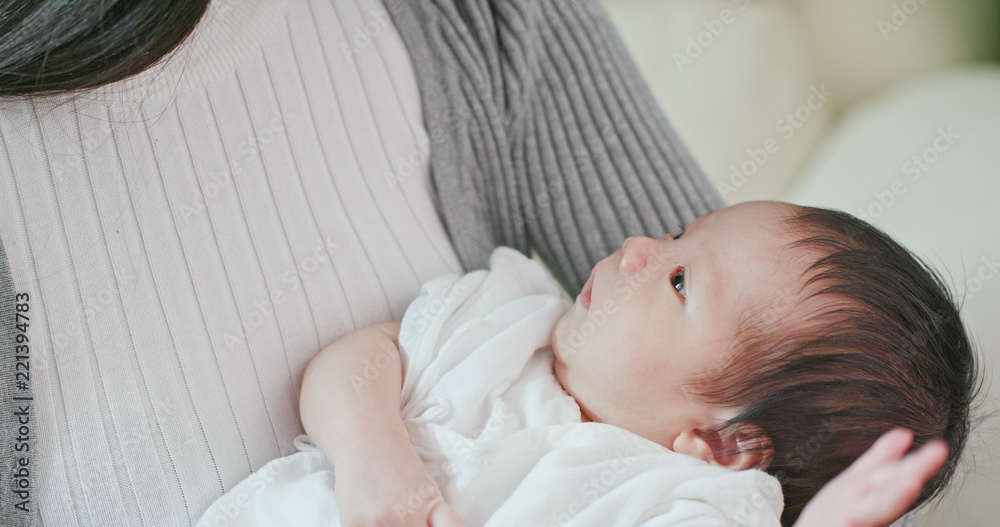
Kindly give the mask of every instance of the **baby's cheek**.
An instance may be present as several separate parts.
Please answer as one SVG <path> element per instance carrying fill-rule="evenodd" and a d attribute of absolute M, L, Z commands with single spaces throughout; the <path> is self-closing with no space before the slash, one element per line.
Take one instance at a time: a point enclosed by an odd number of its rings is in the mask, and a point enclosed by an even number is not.
<path fill-rule="evenodd" d="M 628 378 L 638 385 L 645 386 L 652 384 L 662 384 L 666 366 L 662 358 L 650 350 L 647 342 L 637 338 L 624 338 L 623 351 L 620 356 L 621 366 Z"/>

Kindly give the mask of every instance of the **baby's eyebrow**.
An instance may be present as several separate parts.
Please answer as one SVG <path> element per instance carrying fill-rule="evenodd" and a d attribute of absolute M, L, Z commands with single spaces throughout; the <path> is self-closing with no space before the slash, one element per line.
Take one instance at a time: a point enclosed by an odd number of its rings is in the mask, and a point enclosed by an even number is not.
<path fill-rule="evenodd" d="M 686 230 L 700 220 L 712 214 L 715 211 L 711 211 L 707 213 L 692 220 L 687 223 L 682 225 L 681 228 L 684 230 Z"/>
<path fill-rule="evenodd" d="M 698 272 L 690 271 L 690 277 L 691 281 L 690 288 L 692 292 L 700 292 L 699 297 L 705 298 L 714 303 L 720 300 L 714 297 L 723 289 L 719 282 L 721 279 L 721 273 L 718 264 L 717 256 L 714 249 L 706 248 L 709 251 L 704 260 L 705 265 L 699 265 Z M 713 214 L 717 210 L 712 210 L 689 223 L 688 227 L 696 222 Z M 708 288 L 712 290 L 712 294 L 708 294 Z M 705 286 L 705 290 L 698 289 Z"/>

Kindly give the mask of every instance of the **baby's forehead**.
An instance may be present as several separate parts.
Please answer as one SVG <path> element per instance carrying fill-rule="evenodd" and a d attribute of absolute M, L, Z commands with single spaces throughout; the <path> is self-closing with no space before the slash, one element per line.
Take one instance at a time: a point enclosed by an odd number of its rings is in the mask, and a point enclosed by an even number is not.
<path fill-rule="evenodd" d="M 689 227 L 699 235 L 688 238 L 696 244 L 692 252 L 693 287 L 698 289 L 699 275 L 703 276 L 701 286 L 710 310 L 725 317 L 727 311 L 744 312 L 755 308 L 789 304 L 800 293 L 803 274 L 817 259 L 808 250 L 795 245 L 800 237 L 790 229 L 790 220 L 796 212 L 797 206 L 781 202 L 751 201 L 720 209 L 699 218 Z"/>
<path fill-rule="evenodd" d="M 802 208 L 797 205 L 774 201 L 749 201 L 708 212 L 695 220 L 698 224 L 715 223 L 717 227 L 730 231 L 743 232 L 767 232 L 788 235 L 792 224 L 792 220 Z"/>
<path fill-rule="evenodd" d="M 729 252 L 729 280 L 724 280 L 730 290 L 728 296 L 724 290 L 721 300 L 731 302 L 736 309 L 742 311 L 755 308 L 780 309 L 798 303 L 803 296 L 804 285 L 808 278 L 810 267 L 817 262 L 818 256 L 814 252 L 794 244 L 795 238 L 776 232 L 758 232 L 750 239 L 741 240 L 742 245 Z M 727 258 L 723 257 L 719 260 L 724 266 Z"/>

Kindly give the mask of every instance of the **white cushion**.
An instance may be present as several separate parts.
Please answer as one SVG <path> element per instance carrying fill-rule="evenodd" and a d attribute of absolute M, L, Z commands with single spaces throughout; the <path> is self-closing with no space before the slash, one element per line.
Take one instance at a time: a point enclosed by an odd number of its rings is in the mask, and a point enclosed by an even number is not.
<path fill-rule="evenodd" d="M 731 182 L 732 168 L 752 160 L 747 150 L 761 149 L 769 137 L 778 142 L 779 149 L 756 169 L 748 163 L 753 175 L 733 186 L 736 192 L 722 191 L 729 203 L 777 195 L 807 156 L 824 128 L 828 112 L 828 104 L 810 113 L 803 126 L 788 134 L 789 126 L 781 121 L 785 115 L 805 103 L 810 95 L 809 61 L 804 38 L 789 10 L 777 4 L 722 0 L 606 0 L 605 5 L 658 101 L 700 165 L 715 183 Z"/>
<path fill-rule="evenodd" d="M 785 0 L 785 4 L 795 9 L 798 22 L 808 40 L 811 61 L 818 75 L 838 90 L 836 109 L 848 108 L 859 100 L 906 80 L 928 73 L 948 65 L 985 57 L 996 57 L 1000 23 L 1000 2 L 993 0 L 940 1 L 936 0 Z"/>
<path fill-rule="evenodd" d="M 602 0 L 657 99 L 694 156 L 730 204 L 753 199 L 772 199 L 784 192 L 818 143 L 831 115 L 853 106 L 857 101 L 897 83 L 951 64 L 982 57 L 995 57 L 1000 37 L 1000 2 L 993 0 L 969 0 L 962 2 L 918 0 Z M 777 149 L 750 177 L 733 176 L 733 166 L 753 168 L 752 152 L 759 152 L 767 139 L 774 139 Z M 834 94 L 818 111 L 804 108 L 814 87 L 824 86 Z M 808 119 L 790 135 L 786 114 L 797 112 Z"/>

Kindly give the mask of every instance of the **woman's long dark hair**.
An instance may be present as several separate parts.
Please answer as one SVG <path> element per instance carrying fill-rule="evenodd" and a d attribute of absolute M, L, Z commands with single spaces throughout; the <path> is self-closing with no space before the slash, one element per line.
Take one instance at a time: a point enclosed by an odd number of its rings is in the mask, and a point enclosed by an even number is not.
<path fill-rule="evenodd" d="M 207 9 L 208 0 L 0 0 L 0 95 L 28 95 L 51 94 L 95 87 L 123 79 L 147 69 L 173 49 L 189 35 Z"/>

